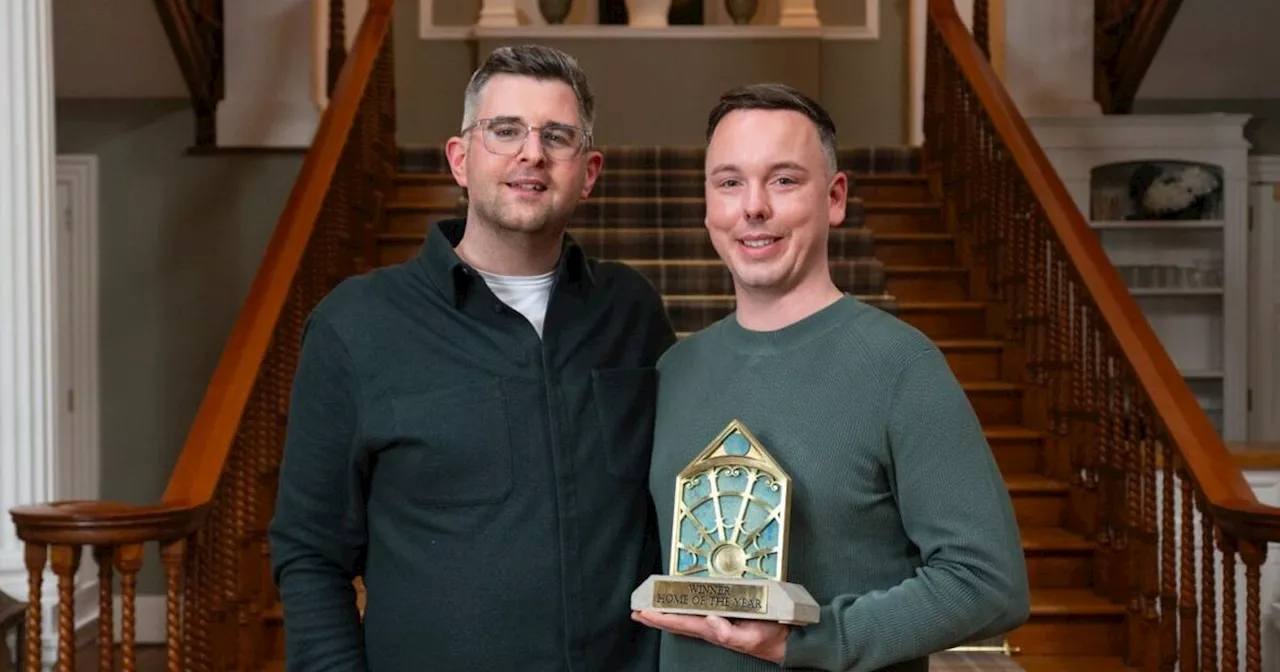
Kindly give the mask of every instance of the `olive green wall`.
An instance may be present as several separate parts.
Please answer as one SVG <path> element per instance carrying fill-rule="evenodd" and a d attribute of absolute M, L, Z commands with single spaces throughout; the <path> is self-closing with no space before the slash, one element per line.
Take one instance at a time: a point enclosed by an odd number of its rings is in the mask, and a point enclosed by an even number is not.
<path fill-rule="evenodd" d="M 100 318 L 101 498 L 144 505 L 159 502 L 235 319 L 301 165 L 301 154 L 187 156 L 195 117 L 185 99 L 128 99 L 60 99 L 55 110 L 58 154 L 91 154 L 98 158 L 98 251 Z M 140 593 L 164 594 L 163 572 L 152 544 L 140 580 Z"/>
<path fill-rule="evenodd" d="M 905 142 L 907 0 L 881 0 L 879 40 L 827 40 L 796 38 L 738 39 L 649 39 L 555 38 L 537 42 L 563 49 L 577 57 L 590 79 L 598 101 L 597 141 L 604 145 L 694 145 L 703 143 L 706 116 L 721 91 L 744 83 L 778 80 L 795 86 L 823 102 L 837 123 L 841 146 L 893 145 Z M 402 146 L 438 146 L 457 130 L 461 118 L 462 97 L 468 78 L 481 57 L 500 45 L 528 40 L 500 40 L 420 39 L 417 2 L 399 3 L 396 30 L 398 126 Z"/>

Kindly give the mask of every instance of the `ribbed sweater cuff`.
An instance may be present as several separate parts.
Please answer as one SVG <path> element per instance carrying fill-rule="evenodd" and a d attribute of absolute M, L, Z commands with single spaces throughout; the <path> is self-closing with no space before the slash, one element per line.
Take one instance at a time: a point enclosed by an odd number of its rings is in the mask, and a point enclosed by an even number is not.
<path fill-rule="evenodd" d="M 787 669 L 844 670 L 841 652 L 840 632 L 834 621 L 834 615 L 830 606 L 821 608 L 819 623 L 812 626 L 794 628 L 788 637 L 786 650 L 782 666 Z"/>

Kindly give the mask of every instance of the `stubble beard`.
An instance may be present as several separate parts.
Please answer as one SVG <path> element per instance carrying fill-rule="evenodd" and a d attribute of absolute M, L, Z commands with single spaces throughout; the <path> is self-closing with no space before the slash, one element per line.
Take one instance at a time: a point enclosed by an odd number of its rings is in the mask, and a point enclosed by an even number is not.
<path fill-rule="evenodd" d="M 476 213 L 482 222 L 499 235 L 520 235 L 539 236 L 558 231 L 561 227 L 555 225 L 560 218 L 553 204 L 537 208 L 523 207 L 510 203 L 504 203 L 500 194 L 494 194 L 491 198 L 479 200 L 474 203 Z"/>

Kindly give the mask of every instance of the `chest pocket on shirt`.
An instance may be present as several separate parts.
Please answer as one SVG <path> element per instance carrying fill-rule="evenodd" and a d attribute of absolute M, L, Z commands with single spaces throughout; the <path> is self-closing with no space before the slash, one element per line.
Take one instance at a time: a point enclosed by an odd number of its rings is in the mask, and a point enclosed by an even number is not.
<path fill-rule="evenodd" d="M 641 482 L 648 476 L 653 437 L 654 414 L 657 386 L 657 372 L 655 368 L 628 368 L 624 369 L 597 369 L 592 372 L 592 386 L 598 421 L 609 473 L 622 481 Z"/>
<path fill-rule="evenodd" d="M 440 507 L 496 503 L 506 498 L 513 488 L 513 457 L 506 399 L 498 381 L 399 397 L 392 401 L 396 434 L 401 444 L 380 459 L 380 468 L 395 470 L 389 476 L 403 486 L 405 497 L 414 504 Z"/>

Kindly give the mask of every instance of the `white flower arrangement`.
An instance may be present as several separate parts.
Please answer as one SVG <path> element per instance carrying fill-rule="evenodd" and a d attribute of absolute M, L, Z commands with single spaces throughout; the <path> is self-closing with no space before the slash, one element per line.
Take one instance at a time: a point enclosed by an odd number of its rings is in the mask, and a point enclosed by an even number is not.
<path fill-rule="evenodd" d="M 1143 195 L 1143 205 L 1146 210 L 1155 213 L 1174 213 L 1185 209 L 1195 203 L 1197 199 L 1211 194 L 1219 188 L 1219 181 L 1213 174 L 1197 166 L 1190 166 L 1179 173 L 1162 175 L 1151 184 Z"/>

